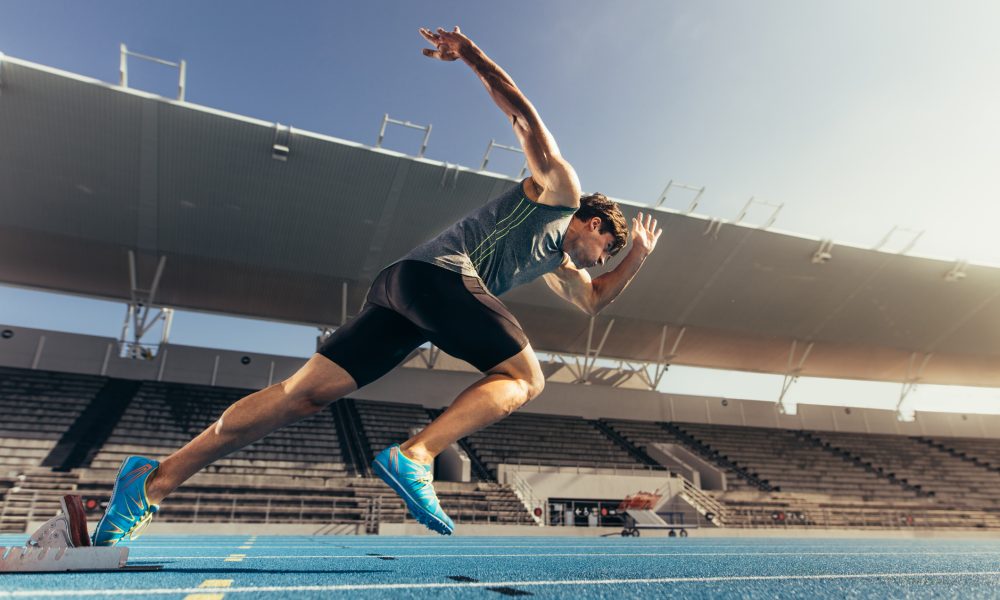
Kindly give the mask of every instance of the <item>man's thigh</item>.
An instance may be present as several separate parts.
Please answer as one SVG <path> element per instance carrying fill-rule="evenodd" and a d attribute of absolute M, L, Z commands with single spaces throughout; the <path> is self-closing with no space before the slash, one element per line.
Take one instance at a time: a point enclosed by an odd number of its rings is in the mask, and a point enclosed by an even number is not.
<path fill-rule="evenodd" d="M 425 335 L 407 319 L 392 310 L 369 303 L 353 320 L 333 332 L 316 352 L 333 362 L 349 374 L 359 388 L 378 379 L 403 361 L 415 348 L 427 341 Z"/>

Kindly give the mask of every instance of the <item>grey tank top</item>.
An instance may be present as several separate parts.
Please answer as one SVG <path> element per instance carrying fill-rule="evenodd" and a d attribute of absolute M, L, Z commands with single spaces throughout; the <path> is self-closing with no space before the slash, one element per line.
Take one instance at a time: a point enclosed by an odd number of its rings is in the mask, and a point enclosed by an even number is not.
<path fill-rule="evenodd" d="M 499 295 L 514 287 L 527 283 L 556 268 L 563 260 L 562 242 L 567 228 L 577 209 L 570 207 L 557 207 L 530 201 L 523 190 L 523 183 L 519 184 L 470 213 L 434 238 L 418 246 L 399 260 L 416 260 L 430 263 L 461 274 L 481 278 L 488 290 L 495 295 Z"/>

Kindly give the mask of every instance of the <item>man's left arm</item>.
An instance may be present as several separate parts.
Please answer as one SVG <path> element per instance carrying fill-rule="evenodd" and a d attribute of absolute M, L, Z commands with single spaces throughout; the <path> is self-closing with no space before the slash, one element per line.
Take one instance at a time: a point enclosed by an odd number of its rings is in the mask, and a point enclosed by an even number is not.
<path fill-rule="evenodd" d="M 650 216 L 639 213 L 638 217 L 633 218 L 632 243 L 628 252 L 621 262 L 611 271 L 594 278 L 584 269 L 578 268 L 567 256 L 562 264 L 554 271 L 543 276 L 546 283 L 556 294 L 592 315 L 598 314 L 620 295 L 637 273 L 648 256 L 653 250 L 662 231 L 657 225 L 657 221 Z"/>

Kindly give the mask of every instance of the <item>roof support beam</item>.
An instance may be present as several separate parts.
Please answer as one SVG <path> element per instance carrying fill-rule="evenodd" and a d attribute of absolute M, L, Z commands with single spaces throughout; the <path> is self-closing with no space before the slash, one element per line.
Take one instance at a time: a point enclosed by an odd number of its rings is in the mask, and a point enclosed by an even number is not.
<path fill-rule="evenodd" d="M 788 367 L 783 379 L 782 386 L 778 401 L 778 408 L 780 413 L 792 415 L 796 414 L 796 407 L 794 403 L 786 403 L 786 396 L 792 385 L 797 382 L 806 360 L 814 347 L 814 342 L 809 343 L 800 357 L 796 360 L 797 340 L 792 340 L 788 360 Z"/>
<path fill-rule="evenodd" d="M 418 354 L 428 369 L 434 369 L 437 363 L 441 353 L 441 350 L 433 344 L 430 344 L 429 348 L 425 350 L 423 349 L 418 349 Z"/>
<path fill-rule="evenodd" d="M 593 370 L 594 364 L 599 357 L 610 332 L 614 325 L 616 319 L 611 319 L 607 325 L 603 335 L 596 349 L 592 348 L 592 341 L 596 317 L 591 315 L 588 329 L 587 348 L 587 352 L 584 359 L 581 378 L 584 383 L 588 381 Z"/>
<path fill-rule="evenodd" d="M 151 286 L 148 290 L 139 288 L 137 282 L 136 264 L 134 251 L 130 249 L 128 253 L 130 288 L 130 298 L 119 342 L 120 357 L 152 359 L 158 353 L 160 348 L 168 343 L 173 314 L 173 308 L 158 308 L 153 316 L 155 297 L 165 266 L 166 256 L 161 254 Z M 143 344 L 142 339 L 149 330 L 162 320 L 163 324 L 160 343 L 156 345 Z M 132 341 L 127 341 L 130 336 Z"/>
<path fill-rule="evenodd" d="M 661 337 L 658 352 L 658 358 L 656 363 L 643 365 L 640 367 L 632 367 L 631 370 L 650 390 L 656 391 L 669 367 L 673 360 L 677 355 L 677 351 L 686 331 L 686 327 L 680 328 L 669 353 L 664 353 L 666 341 L 668 336 L 668 326 L 664 325 L 661 332 Z"/>
<path fill-rule="evenodd" d="M 896 416 L 899 421 L 906 422 L 911 422 L 915 420 L 915 411 L 911 409 L 904 409 L 905 402 L 909 396 L 916 388 L 918 383 L 921 378 L 925 368 L 933 356 L 933 353 L 924 353 L 922 360 L 918 367 L 916 364 L 918 353 L 915 352 L 911 354 L 907 367 L 906 375 L 902 384 L 899 400 L 896 407 Z"/>
<path fill-rule="evenodd" d="M 585 354 L 582 358 L 578 356 L 574 358 L 574 364 L 569 363 L 560 355 L 556 355 L 555 358 L 564 365 L 574 377 L 574 383 L 588 384 L 595 364 L 612 329 L 616 319 L 611 319 L 607 325 L 598 346 L 595 349 L 592 344 L 596 317 L 591 316 L 588 328 L 587 345 Z"/>

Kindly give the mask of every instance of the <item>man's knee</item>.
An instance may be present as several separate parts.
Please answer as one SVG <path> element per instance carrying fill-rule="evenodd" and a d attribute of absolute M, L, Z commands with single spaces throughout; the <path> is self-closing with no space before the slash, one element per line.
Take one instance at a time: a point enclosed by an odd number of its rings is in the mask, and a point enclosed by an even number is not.
<path fill-rule="evenodd" d="M 533 400 L 543 392 L 545 387 L 545 379 L 539 367 L 537 373 L 533 373 L 531 377 L 525 382 L 526 388 L 527 401 Z"/>
<path fill-rule="evenodd" d="M 517 385 L 519 389 L 516 400 L 510 408 L 510 412 L 512 412 L 524 404 L 532 400 L 541 394 L 545 386 L 545 379 L 540 368 L 535 369 L 531 369 L 526 372 L 508 373 L 502 373 L 511 378 Z"/>
<path fill-rule="evenodd" d="M 344 369 L 324 357 L 315 355 L 302 368 L 290 377 L 279 384 L 290 401 L 304 406 L 307 411 L 318 412 L 345 395 L 357 389 L 353 379 Z"/>
<path fill-rule="evenodd" d="M 523 349 L 521 353 L 502 363 L 490 371 L 491 374 L 498 374 L 506 376 L 514 380 L 520 386 L 519 403 L 512 407 L 511 412 L 523 404 L 535 398 L 543 392 L 545 385 L 545 378 L 538 361 L 530 346 Z"/>
<path fill-rule="evenodd" d="M 286 379 L 279 384 L 283 391 L 288 402 L 294 405 L 301 406 L 305 412 L 311 413 L 318 412 L 331 403 L 337 398 L 329 398 L 323 394 L 321 390 L 313 386 L 309 386 L 299 381 L 295 381 L 291 379 Z"/>

